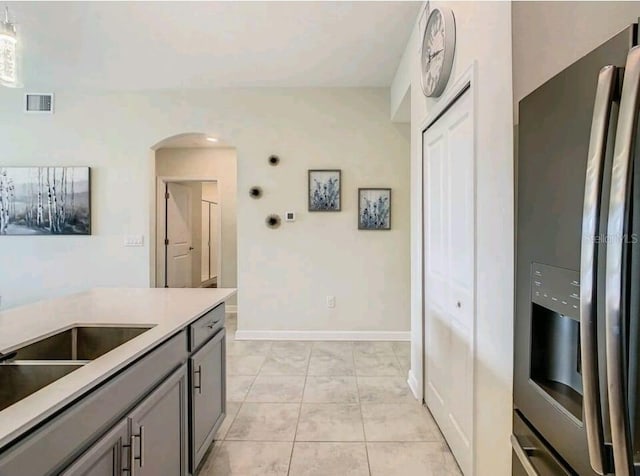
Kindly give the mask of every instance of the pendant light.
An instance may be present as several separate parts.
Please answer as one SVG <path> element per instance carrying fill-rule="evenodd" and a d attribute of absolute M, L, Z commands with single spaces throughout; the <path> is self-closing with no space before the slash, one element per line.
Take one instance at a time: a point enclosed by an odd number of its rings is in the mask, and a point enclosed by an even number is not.
<path fill-rule="evenodd" d="M 8 87 L 19 87 L 20 85 L 18 78 L 19 69 L 18 64 L 18 43 L 17 32 L 15 24 L 10 21 L 8 6 L 6 7 L 4 18 L 0 20 L 0 85 Z"/>

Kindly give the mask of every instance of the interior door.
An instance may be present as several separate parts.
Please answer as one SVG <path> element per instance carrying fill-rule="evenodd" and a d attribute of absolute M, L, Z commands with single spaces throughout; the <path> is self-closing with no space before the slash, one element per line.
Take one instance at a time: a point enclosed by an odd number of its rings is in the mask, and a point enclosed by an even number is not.
<path fill-rule="evenodd" d="M 210 278 L 216 277 L 218 288 L 220 285 L 220 276 L 218 276 L 219 264 L 219 259 L 220 241 L 221 239 L 219 225 L 220 213 L 219 204 L 212 202 L 210 205 L 210 228 L 209 232 L 210 240 Z"/>
<path fill-rule="evenodd" d="M 201 281 L 203 282 L 207 281 L 211 278 L 210 259 L 211 236 L 210 233 L 210 202 L 202 199 L 201 205 L 202 227 L 202 234 L 201 269 Z"/>
<path fill-rule="evenodd" d="M 425 325 L 424 355 L 425 367 L 425 401 L 441 429 L 464 474 L 471 474 L 472 465 L 473 405 L 473 352 L 475 309 L 475 227 L 474 132 L 471 93 L 467 91 L 433 124 L 423 134 L 424 245 Z"/>
<path fill-rule="evenodd" d="M 180 288 L 191 287 L 192 273 L 192 257 L 191 253 L 192 247 L 192 192 L 189 186 L 177 183 L 167 183 L 168 196 L 166 200 L 167 222 L 167 238 L 168 242 L 166 246 L 167 260 L 167 275 L 166 282 L 168 288 Z"/>

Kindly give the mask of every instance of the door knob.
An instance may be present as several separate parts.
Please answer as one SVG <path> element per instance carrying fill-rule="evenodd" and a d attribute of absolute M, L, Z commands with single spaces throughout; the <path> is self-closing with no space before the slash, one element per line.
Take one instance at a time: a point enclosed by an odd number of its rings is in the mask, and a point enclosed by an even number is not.
<path fill-rule="evenodd" d="M 462 306 L 460 301 L 456 301 L 458 302 L 456 304 L 457 308 L 461 308 Z"/>
<path fill-rule="evenodd" d="M 191 246 L 187 249 L 189 249 L 189 251 L 195 250 L 193 249 L 195 248 Z"/>

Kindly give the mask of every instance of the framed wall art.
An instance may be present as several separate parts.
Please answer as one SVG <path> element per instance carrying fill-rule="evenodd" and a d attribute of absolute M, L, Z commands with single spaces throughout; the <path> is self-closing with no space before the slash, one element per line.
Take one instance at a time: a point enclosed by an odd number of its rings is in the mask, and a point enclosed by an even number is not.
<path fill-rule="evenodd" d="M 334 212 L 341 211 L 341 170 L 309 170 L 308 175 L 308 208 L 310 212 Z"/>
<path fill-rule="evenodd" d="M 361 230 L 391 230 L 391 188 L 359 188 L 358 193 L 359 210 L 358 227 Z"/>
<path fill-rule="evenodd" d="M 91 200 L 90 167 L 0 167 L 0 235 L 91 235 Z"/>

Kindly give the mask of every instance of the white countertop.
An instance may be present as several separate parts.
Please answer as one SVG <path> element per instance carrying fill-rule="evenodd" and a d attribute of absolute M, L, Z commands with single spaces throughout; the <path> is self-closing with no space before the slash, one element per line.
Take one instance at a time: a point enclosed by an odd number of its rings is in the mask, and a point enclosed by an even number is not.
<path fill-rule="evenodd" d="M 57 299 L 44 301 L 0 312 L 0 352 L 5 353 L 70 327 L 78 325 L 154 325 L 149 330 L 38 391 L 0 412 L 0 447 L 5 445 L 91 388 L 103 381 L 170 336 L 235 294 L 236 289 L 153 289 L 110 288 L 93 290 Z"/>

